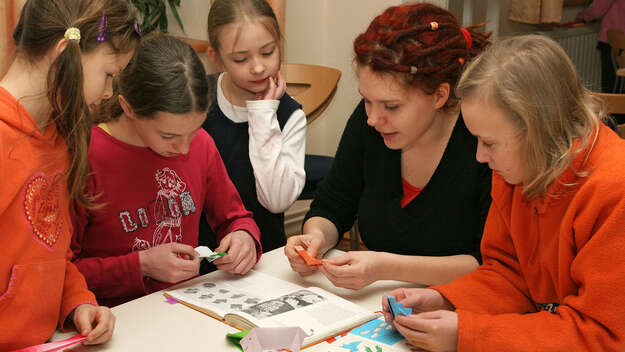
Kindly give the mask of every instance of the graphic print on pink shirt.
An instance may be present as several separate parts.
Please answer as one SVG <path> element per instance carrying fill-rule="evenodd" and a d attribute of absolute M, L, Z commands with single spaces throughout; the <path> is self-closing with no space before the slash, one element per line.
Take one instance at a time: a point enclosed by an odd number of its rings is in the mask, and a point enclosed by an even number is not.
<path fill-rule="evenodd" d="M 155 174 L 155 179 L 158 189 L 152 219 L 158 223 L 153 235 L 152 243 L 136 237 L 134 243 L 132 251 L 144 250 L 164 243 L 173 242 L 182 242 L 182 237 L 181 218 L 183 214 L 187 215 L 196 211 L 195 204 L 190 194 L 186 189 L 186 185 L 178 176 L 176 172 L 166 167 L 162 169 L 157 170 Z M 138 224 L 132 220 L 129 212 L 121 212 L 120 218 L 125 231 L 130 232 L 134 231 L 138 228 Z M 138 220 L 142 227 L 147 227 L 149 220 L 145 208 L 141 208 L 137 210 Z"/>

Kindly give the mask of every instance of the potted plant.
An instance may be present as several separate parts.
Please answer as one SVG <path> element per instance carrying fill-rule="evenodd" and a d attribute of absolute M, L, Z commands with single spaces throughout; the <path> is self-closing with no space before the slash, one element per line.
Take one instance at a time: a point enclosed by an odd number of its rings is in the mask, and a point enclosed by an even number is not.
<path fill-rule="evenodd" d="M 141 14 L 142 14 L 143 20 L 141 27 L 142 33 L 148 33 L 157 29 L 163 33 L 168 33 L 168 22 L 166 10 L 168 5 L 177 22 L 184 32 L 184 28 L 182 22 L 177 10 L 180 5 L 181 0 L 132 0 L 132 2 Z"/>

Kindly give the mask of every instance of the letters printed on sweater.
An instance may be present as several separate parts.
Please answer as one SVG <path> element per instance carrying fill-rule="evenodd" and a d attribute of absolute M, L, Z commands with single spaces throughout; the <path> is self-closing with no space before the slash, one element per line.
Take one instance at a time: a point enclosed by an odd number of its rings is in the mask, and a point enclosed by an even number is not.
<path fill-rule="evenodd" d="M 119 217 L 123 230 L 127 233 L 131 233 L 136 231 L 140 228 L 146 228 L 153 222 L 156 226 L 151 243 L 147 240 L 136 237 L 134 243 L 132 251 L 144 250 L 164 243 L 173 242 L 182 242 L 182 238 L 181 217 L 196 213 L 197 209 L 190 192 L 186 189 L 186 185 L 179 177 L 175 171 L 168 168 L 163 168 L 155 172 L 156 190 L 156 199 L 151 201 L 144 207 L 137 209 L 134 213 L 127 210 L 119 211 Z"/>
<path fill-rule="evenodd" d="M 32 235 L 35 239 L 49 249 L 53 248 L 64 231 L 66 225 L 63 219 L 59 218 L 60 210 L 60 200 L 62 183 L 59 179 L 62 173 L 57 172 L 48 177 L 44 174 L 40 172 L 35 174 L 25 183 L 23 197 L 23 213 Z"/>

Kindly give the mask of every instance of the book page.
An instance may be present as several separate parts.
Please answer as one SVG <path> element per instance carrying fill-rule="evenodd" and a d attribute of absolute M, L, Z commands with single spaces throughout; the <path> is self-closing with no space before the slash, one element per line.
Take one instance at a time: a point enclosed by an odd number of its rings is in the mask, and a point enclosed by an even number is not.
<path fill-rule="evenodd" d="M 244 276 L 232 275 L 219 271 L 204 275 L 201 283 L 184 286 L 165 292 L 179 300 L 215 313 L 240 329 L 248 329 L 255 326 L 262 327 L 275 327 L 300 326 L 309 336 L 304 341 L 304 346 L 348 330 L 358 325 L 375 318 L 376 314 L 349 301 L 317 287 L 305 288 L 253 270 Z"/>
<path fill-rule="evenodd" d="M 223 318 L 229 313 L 236 313 L 243 317 L 237 327 L 247 329 L 258 324 L 253 315 L 247 315 L 244 311 L 250 311 L 250 308 L 262 302 L 297 290 L 302 287 L 259 272 L 252 270 L 244 276 L 231 274 L 223 271 L 217 271 L 204 275 L 201 283 L 191 284 L 182 284 L 165 292 L 165 294 L 201 309 L 216 317 Z"/>
<path fill-rule="evenodd" d="M 252 316 L 258 327 L 275 327 L 300 326 L 309 336 L 304 341 L 304 346 L 350 329 L 358 325 L 375 318 L 376 314 L 315 286 L 309 288 L 301 288 L 283 295 L 263 301 L 242 310 L 246 314 Z M 238 323 L 240 317 L 246 318 L 238 312 L 239 317 L 227 315 L 228 320 Z"/>

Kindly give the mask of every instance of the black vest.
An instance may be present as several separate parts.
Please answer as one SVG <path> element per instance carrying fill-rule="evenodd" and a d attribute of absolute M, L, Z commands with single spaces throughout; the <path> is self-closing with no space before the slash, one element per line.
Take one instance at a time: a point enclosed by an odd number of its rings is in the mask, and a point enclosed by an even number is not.
<path fill-rule="evenodd" d="M 248 122 L 236 123 L 225 116 L 218 106 L 217 97 L 217 82 L 218 74 L 208 76 L 210 91 L 213 95 L 212 104 L 209 110 L 208 115 L 203 127 L 213 138 L 222 158 L 229 176 L 239 193 L 246 208 L 253 212 L 254 219 L 261 230 L 261 243 L 264 252 L 283 246 L 287 242 L 284 230 L 284 213 L 275 214 L 270 212 L 258 202 L 254 175 L 249 156 L 249 145 Z M 281 99 L 277 113 L 277 118 L 282 131 L 290 116 L 302 106 L 285 93 Z M 207 245 L 213 249 L 217 246 L 216 237 L 203 216 L 202 215 L 199 237 L 200 245 Z"/>

